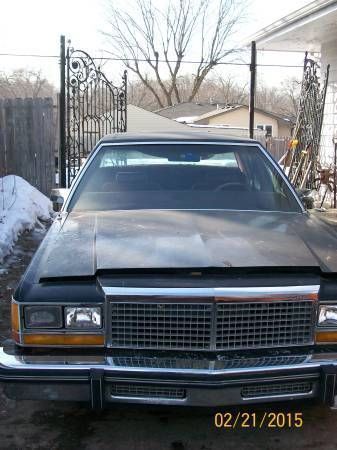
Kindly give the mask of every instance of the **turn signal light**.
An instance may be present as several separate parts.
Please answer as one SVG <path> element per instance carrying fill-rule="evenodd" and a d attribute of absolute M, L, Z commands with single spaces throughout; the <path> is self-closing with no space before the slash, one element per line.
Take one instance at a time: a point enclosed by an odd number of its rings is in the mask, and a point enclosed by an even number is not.
<path fill-rule="evenodd" d="M 17 303 L 12 302 L 11 305 L 11 319 L 12 331 L 20 332 L 19 331 L 19 308 Z"/>
<path fill-rule="evenodd" d="M 72 334 L 64 334 L 60 335 L 54 334 L 27 334 L 23 336 L 23 344 L 30 345 L 57 345 L 64 346 L 68 345 L 95 346 L 104 346 L 104 336 L 102 335 L 84 334 L 86 335 Z"/>
<path fill-rule="evenodd" d="M 337 343 L 337 331 L 330 331 L 324 330 L 320 330 L 316 332 L 316 342 L 319 343 Z"/>
<path fill-rule="evenodd" d="M 11 305 L 11 322 L 12 336 L 13 340 L 17 343 L 20 343 L 19 324 L 19 307 L 17 303 L 12 302 Z"/>

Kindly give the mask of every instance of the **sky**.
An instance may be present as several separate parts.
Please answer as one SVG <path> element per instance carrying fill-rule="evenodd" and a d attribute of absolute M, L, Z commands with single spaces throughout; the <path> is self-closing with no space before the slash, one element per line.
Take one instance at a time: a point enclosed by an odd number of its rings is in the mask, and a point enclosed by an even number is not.
<path fill-rule="evenodd" d="M 66 39 L 70 39 L 74 47 L 83 49 L 96 56 L 102 55 L 102 51 L 107 48 L 107 43 L 101 32 L 107 25 L 107 0 L 0 0 L 0 53 L 58 55 L 60 35 L 64 34 Z M 246 38 L 265 26 L 310 2 L 306 0 L 249 0 L 245 21 L 241 26 L 236 38 L 237 42 L 244 42 Z M 0 56 L 0 71 L 9 72 L 14 69 L 25 68 L 36 70 L 41 70 L 44 76 L 58 87 L 59 81 L 59 69 L 58 58 L 35 58 Z M 261 67 L 258 72 L 258 79 L 263 80 L 267 84 L 277 86 L 286 78 L 292 76 L 301 76 L 301 69 L 280 68 L 280 69 Z M 304 54 L 287 54 L 270 52 L 258 53 L 258 62 L 266 64 L 289 64 L 302 65 Z M 219 70 L 225 74 L 230 72 L 235 77 L 242 80 L 249 79 L 249 69 L 243 66 L 235 68 L 228 66 Z M 109 78 L 115 81 L 117 76 L 122 73 L 124 69 L 120 63 L 108 63 L 105 69 Z M 132 8 L 133 0 L 110 0 L 116 3 L 127 4 Z M 153 0 L 156 4 L 164 0 Z M 186 55 L 192 58 L 195 55 Z"/>

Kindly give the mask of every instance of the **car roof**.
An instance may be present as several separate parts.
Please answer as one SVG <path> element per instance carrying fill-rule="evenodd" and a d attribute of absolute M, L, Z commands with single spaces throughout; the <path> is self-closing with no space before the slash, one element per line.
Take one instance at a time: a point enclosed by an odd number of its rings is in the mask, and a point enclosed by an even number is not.
<path fill-rule="evenodd" d="M 128 142 L 133 143 L 131 142 L 168 141 L 182 141 L 211 142 L 235 143 L 250 144 L 254 143 L 258 145 L 262 145 L 257 141 L 252 139 L 227 136 L 212 133 L 212 132 L 191 131 L 160 132 L 130 132 L 118 133 L 107 135 L 100 140 L 99 144 L 105 143 Z"/>

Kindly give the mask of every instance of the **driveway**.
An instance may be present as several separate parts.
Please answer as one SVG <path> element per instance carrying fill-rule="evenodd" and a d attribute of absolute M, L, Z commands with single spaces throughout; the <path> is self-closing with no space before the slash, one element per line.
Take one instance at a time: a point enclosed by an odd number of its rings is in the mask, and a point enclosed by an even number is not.
<path fill-rule="evenodd" d="M 303 426 L 299 428 L 266 428 L 216 428 L 214 424 L 214 414 L 220 411 L 235 414 L 243 408 L 225 408 L 211 409 L 126 406 L 115 406 L 111 409 L 100 413 L 92 412 L 87 406 L 72 403 L 40 402 L 27 401 L 17 402 L 8 399 L 0 392 L 0 449 L 80 449 L 171 450 L 257 449 L 337 449 L 337 413 L 314 402 L 297 402 L 293 404 L 281 403 L 245 408 L 248 413 L 255 413 L 259 418 L 266 412 L 294 413 L 299 412 L 303 414 Z M 9 338 L 10 314 L 9 310 L 11 294 L 35 250 L 43 237 L 43 232 L 36 231 L 22 236 L 16 246 L 13 255 L 7 260 L 0 276 L 0 331 L 1 339 Z"/>

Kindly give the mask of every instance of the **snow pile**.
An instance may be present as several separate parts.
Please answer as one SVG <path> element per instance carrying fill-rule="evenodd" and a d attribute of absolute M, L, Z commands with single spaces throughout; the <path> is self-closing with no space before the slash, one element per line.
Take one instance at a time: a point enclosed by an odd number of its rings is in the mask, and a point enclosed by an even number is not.
<path fill-rule="evenodd" d="M 2 263 L 5 256 L 11 252 L 14 244 L 20 234 L 24 231 L 33 229 L 37 225 L 44 227 L 39 220 L 47 221 L 53 216 L 52 205 L 49 199 L 21 177 L 13 175 L 8 175 L 0 179 L 0 263 Z"/>

